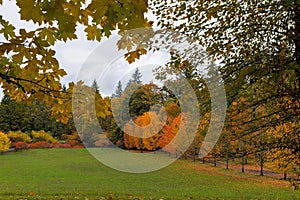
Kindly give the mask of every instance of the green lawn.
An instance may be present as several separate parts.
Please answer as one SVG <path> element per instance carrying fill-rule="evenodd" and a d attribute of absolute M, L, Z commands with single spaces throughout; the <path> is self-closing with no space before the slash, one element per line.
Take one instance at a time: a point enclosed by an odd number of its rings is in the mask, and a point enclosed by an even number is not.
<path fill-rule="evenodd" d="M 205 199 L 290 199 L 300 199 L 300 191 L 293 191 L 287 182 L 278 181 L 265 177 L 261 177 L 251 174 L 242 174 L 236 171 L 215 168 L 210 165 L 203 164 L 190 161 L 179 160 L 168 167 L 155 172 L 142 174 L 132 174 L 120 172 L 109 168 L 103 165 L 95 159 L 84 149 L 45 149 L 41 150 L 28 150 L 14 153 L 10 153 L 0 156 L 0 199 L 114 199 Z"/>

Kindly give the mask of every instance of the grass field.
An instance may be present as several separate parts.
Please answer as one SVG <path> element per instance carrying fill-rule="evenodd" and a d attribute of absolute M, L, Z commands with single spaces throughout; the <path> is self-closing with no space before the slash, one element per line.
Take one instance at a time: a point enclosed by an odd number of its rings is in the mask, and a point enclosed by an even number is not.
<path fill-rule="evenodd" d="M 269 200 L 278 199 L 296 199 L 300 200 L 300 191 L 295 191 L 290 188 L 289 183 L 272 179 L 267 177 L 262 177 L 252 174 L 242 174 L 237 171 L 213 167 L 207 164 L 195 163 L 191 161 L 179 160 L 164 169 L 155 172 L 142 174 L 132 174 L 120 172 L 109 168 L 103 165 L 95 159 L 84 149 L 45 149 L 41 150 L 28 150 L 14 153 L 10 153 L 0 156 L 0 199 L 93 199 L 265 199 Z"/>

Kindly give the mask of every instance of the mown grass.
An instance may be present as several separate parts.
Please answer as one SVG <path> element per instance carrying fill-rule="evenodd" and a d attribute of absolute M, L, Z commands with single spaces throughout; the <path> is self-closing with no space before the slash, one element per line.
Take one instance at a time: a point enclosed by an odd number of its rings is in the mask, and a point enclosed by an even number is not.
<path fill-rule="evenodd" d="M 0 199 L 269 199 L 300 199 L 300 192 L 292 190 L 288 183 L 278 181 L 265 177 L 261 177 L 251 174 L 242 174 L 232 170 L 227 170 L 197 163 L 191 161 L 179 160 L 164 169 L 152 173 L 136 174 L 132 174 L 116 171 L 105 166 L 91 156 L 86 149 L 44 149 L 42 150 L 28 150 L 20 152 L 12 153 L 0 156 Z"/>

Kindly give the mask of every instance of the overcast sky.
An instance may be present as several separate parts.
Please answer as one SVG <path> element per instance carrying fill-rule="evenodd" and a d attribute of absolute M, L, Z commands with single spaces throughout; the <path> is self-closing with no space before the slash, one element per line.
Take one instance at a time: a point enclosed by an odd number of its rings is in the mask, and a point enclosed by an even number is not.
<path fill-rule="evenodd" d="M 167 53 L 161 53 L 147 54 L 147 56 L 142 56 L 141 60 L 138 61 L 131 65 L 129 65 L 119 53 L 114 52 L 116 47 L 114 43 L 116 37 L 107 38 L 103 38 L 101 42 L 87 41 L 85 38 L 84 27 L 78 25 L 77 32 L 78 39 L 66 42 L 57 42 L 53 49 L 56 50 L 56 57 L 60 64 L 61 68 L 66 69 L 67 75 L 61 79 L 62 83 L 67 85 L 70 82 L 82 79 L 89 85 L 95 78 L 98 82 L 103 95 L 109 95 L 115 90 L 117 82 L 120 80 L 124 86 L 133 72 L 138 66 L 143 76 L 143 81 L 146 82 L 152 81 L 157 82 L 152 75 L 152 69 L 159 65 L 163 65 L 168 59 Z M 5 0 L 0 8 L 0 12 L 4 19 L 9 21 L 18 28 L 24 28 L 27 30 L 34 29 L 38 27 L 31 22 L 25 21 L 21 21 L 18 13 L 19 9 L 16 5 L 15 0 Z M 108 61 L 110 58 L 109 67 L 103 64 L 103 60 Z M 106 76 L 101 78 L 101 72 L 106 71 Z M 116 57 L 111 56 L 116 54 Z"/>

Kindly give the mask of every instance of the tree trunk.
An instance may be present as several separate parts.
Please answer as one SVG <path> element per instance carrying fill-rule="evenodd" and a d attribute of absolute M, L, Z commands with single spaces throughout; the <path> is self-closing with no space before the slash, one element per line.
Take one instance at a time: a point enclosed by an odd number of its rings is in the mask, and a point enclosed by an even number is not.
<path fill-rule="evenodd" d="M 283 180 L 287 180 L 287 173 L 285 171 L 283 175 Z"/>
<path fill-rule="evenodd" d="M 229 169 L 229 160 L 230 159 L 226 158 L 226 169 Z"/>
<path fill-rule="evenodd" d="M 242 157 L 242 173 L 246 172 L 245 171 L 244 164 L 244 157 Z"/>
<path fill-rule="evenodd" d="M 264 157 L 263 153 L 260 153 L 260 176 L 263 176 L 265 174 L 263 173 L 264 167 Z"/>

